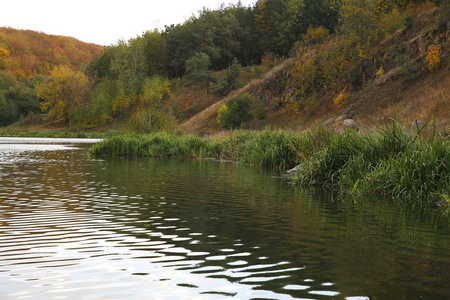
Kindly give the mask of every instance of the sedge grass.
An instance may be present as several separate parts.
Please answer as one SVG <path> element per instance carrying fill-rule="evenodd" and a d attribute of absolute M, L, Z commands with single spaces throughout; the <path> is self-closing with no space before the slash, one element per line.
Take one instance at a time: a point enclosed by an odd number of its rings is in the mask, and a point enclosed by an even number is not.
<path fill-rule="evenodd" d="M 450 191 L 450 139 L 433 135 L 428 138 L 421 136 L 419 131 L 411 133 L 394 121 L 385 126 L 385 130 L 358 132 L 350 130 L 340 134 L 319 126 L 309 131 L 299 133 L 288 131 L 267 129 L 261 132 L 257 132 L 241 130 L 228 132 L 229 134 L 216 139 L 199 137 L 194 135 L 181 135 L 159 132 L 146 135 L 130 134 L 112 137 L 92 147 L 90 151 L 95 155 L 116 155 L 223 159 L 259 166 L 283 169 L 291 168 L 298 165 L 297 171 L 292 174 L 292 181 L 305 186 L 320 186 L 348 193 L 389 195 L 395 197 L 425 200 L 447 199 Z"/>

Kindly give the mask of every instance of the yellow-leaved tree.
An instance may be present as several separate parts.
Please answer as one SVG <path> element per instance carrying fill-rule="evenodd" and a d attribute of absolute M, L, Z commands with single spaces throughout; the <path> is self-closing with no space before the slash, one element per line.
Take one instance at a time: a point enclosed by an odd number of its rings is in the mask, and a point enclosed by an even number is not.
<path fill-rule="evenodd" d="M 76 109 L 84 109 L 90 94 L 90 90 L 87 76 L 83 72 L 73 71 L 67 66 L 61 65 L 63 66 L 56 66 L 51 73 L 52 80 L 48 82 L 41 82 L 36 84 L 37 96 L 45 101 L 41 105 L 41 110 L 48 113 L 51 118 L 64 118 L 69 122 L 73 117 L 72 113 Z"/>

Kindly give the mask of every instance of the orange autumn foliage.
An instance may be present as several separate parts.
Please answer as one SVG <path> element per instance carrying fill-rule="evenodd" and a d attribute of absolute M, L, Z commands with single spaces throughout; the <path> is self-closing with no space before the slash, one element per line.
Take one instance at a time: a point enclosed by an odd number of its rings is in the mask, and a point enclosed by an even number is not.
<path fill-rule="evenodd" d="M 70 37 L 50 35 L 39 32 L 28 30 L 19 30 L 8 27 L 0 27 L 0 47 L 2 50 L 4 63 L 2 72 L 12 73 L 17 77 L 30 77 L 36 74 L 50 75 L 53 68 L 60 65 L 67 65 L 75 71 L 82 71 L 100 54 L 104 47 L 94 44 L 85 43 Z"/>

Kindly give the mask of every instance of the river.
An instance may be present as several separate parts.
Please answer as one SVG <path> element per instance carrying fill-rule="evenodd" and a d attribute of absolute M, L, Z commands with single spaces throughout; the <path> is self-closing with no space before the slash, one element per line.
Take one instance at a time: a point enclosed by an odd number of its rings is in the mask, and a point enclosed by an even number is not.
<path fill-rule="evenodd" d="M 450 222 L 445 210 L 386 198 L 344 196 L 299 188 L 284 181 L 275 171 L 216 161 L 140 158 L 96 158 L 88 156 L 87 149 L 94 140 L 0 138 L 0 299 L 325 299 L 367 300 L 382 299 L 450 299 Z"/>

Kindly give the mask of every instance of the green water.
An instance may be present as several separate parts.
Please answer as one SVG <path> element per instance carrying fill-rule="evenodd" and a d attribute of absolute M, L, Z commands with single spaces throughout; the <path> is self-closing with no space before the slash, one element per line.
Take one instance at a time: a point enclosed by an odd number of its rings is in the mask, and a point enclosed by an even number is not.
<path fill-rule="evenodd" d="M 450 299 L 450 221 L 444 210 L 387 199 L 365 197 L 353 198 L 305 190 L 290 185 L 272 171 L 226 163 L 208 161 L 122 158 L 91 158 L 85 150 L 90 145 L 68 140 L 0 140 L 0 299 L 302 299 Z"/>

